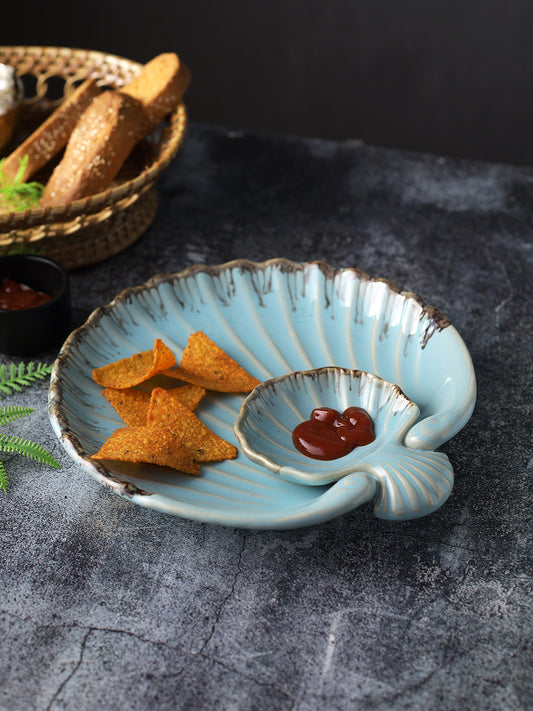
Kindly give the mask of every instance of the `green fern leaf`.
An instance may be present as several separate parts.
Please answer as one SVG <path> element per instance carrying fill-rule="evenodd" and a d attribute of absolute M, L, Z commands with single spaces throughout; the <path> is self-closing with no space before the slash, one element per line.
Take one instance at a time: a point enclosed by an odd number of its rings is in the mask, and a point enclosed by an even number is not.
<path fill-rule="evenodd" d="M 23 388 L 31 385 L 38 380 L 42 380 L 51 373 L 53 366 L 48 364 L 30 362 L 26 365 L 23 361 L 18 364 L 12 363 L 8 367 L 5 363 L 0 365 L 0 392 L 9 395 L 15 392 L 20 392 Z M 61 468 L 61 464 L 45 449 L 38 443 L 15 436 L 0 434 L 0 452 L 17 453 L 36 461 L 57 468 Z M 21 406 L 9 406 L 0 408 L 0 426 L 10 423 L 33 412 L 32 408 Z M 4 464 L 0 462 L 0 489 L 7 491 L 8 478 Z"/>
<path fill-rule="evenodd" d="M 22 387 L 18 384 L 14 382 L 10 382 L 8 383 L 4 383 L 0 384 L 0 389 L 7 394 L 11 394 L 12 392 L 13 391 L 20 392 L 22 391 Z"/>
<path fill-rule="evenodd" d="M 26 376 L 29 377 L 42 379 L 51 374 L 53 368 L 53 364 L 38 363 L 36 369 L 34 361 L 27 364 Z"/>
<path fill-rule="evenodd" d="M 0 434 L 0 451 L 9 452 L 15 452 L 23 455 L 31 459 L 48 465 L 57 468 L 61 468 L 61 464 L 40 444 L 15 436 Z"/>
<path fill-rule="evenodd" d="M 13 391 L 20 392 L 24 387 L 28 387 L 38 380 L 42 380 L 52 372 L 53 364 L 37 363 L 31 362 L 26 364 L 22 362 L 17 365 L 14 363 L 10 363 L 9 370 L 5 364 L 0 365 L 0 392 L 10 395 Z"/>
<path fill-rule="evenodd" d="M 30 414 L 34 411 L 32 408 L 20 406 L 8 406 L 0 408 L 0 426 L 7 424 Z"/>
<path fill-rule="evenodd" d="M 7 473 L 3 464 L 0 461 L 0 487 L 3 491 L 7 492 L 7 486 L 8 480 Z"/>

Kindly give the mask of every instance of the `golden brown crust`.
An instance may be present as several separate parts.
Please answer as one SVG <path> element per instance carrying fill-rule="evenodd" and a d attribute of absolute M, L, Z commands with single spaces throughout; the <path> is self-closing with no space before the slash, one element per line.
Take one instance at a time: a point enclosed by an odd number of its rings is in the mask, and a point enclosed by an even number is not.
<path fill-rule="evenodd" d="M 190 83 L 191 77 L 189 69 L 179 58 L 175 53 L 164 53 L 157 56 L 144 65 L 139 75 L 122 87 L 121 91 L 139 100 L 143 106 L 144 112 L 144 118 L 139 130 L 139 139 L 156 129 L 163 117 L 171 111 L 178 105 Z"/>
<path fill-rule="evenodd" d="M 28 181 L 34 174 L 65 146 L 80 116 L 93 100 L 101 91 L 94 79 L 87 79 L 71 93 L 53 113 L 21 144 L 6 158 L 3 167 L 4 176 L 10 180 L 13 180 L 19 168 L 20 161 L 28 154 L 28 163 L 23 180 Z"/>
<path fill-rule="evenodd" d="M 49 207 L 89 196 L 102 191 L 109 187 L 138 138 L 138 129 L 143 117 L 143 108 L 139 101 L 128 95 L 113 89 L 102 93 L 94 99 L 81 116 L 68 141 L 63 158 L 55 169 L 47 184 L 41 200 L 41 207 Z"/>

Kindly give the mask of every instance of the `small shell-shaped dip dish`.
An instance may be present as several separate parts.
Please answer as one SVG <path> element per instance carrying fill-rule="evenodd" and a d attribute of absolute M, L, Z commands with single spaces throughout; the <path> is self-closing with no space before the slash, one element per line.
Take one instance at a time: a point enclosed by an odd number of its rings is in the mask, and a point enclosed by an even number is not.
<path fill-rule="evenodd" d="M 426 515 L 440 507 L 448 497 L 453 485 L 453 470 L 447 457 L 444 453 L 412 449 L 404 444 L 405 436 L 420 416 L 420 409 L 397 386 L 371 373 L 335 367 L 326 367 L 312 370 L 294 372 L 263 382 L 244 400 L 234 428 L 239 444 L 250 459 L 285 479 L 300 484 L 316 486 L 329 485 L 342 479 L 352 488 L 359 504 L 374 498 L 376 515 L 381 518 L 403 520 Z M 309 419 L 313 408 L 327 407 L 341 412 L 352 405 L 366 410 L 374 422 L 375 439 L 368 445 L 356 447 L 348 454 L 337 459 L 324 461 L 311 458 L 299 452 L 293 443 L 293 431 L 298 424 Z"/>

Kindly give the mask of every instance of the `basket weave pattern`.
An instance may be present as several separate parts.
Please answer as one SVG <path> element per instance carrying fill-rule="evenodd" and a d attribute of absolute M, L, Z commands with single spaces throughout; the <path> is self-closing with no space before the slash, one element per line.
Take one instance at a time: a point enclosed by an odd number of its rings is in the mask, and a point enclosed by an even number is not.
<path fill-rule="evenodd" d="M 154 219 L 157 207 L 157 194 L 154 182 L 175 156 L 182 144 L 186 129 L 187 117 L 184 105 L 180 104 L 169 116 L 157 132 L 143 141 L 145 151 L 135 151 L 111 187 L 102 193 L 62 205 L 0 214 L 0 255 L 24 248 L 55 258 L 69 270 L 104 260 L 132 244 L 149 226 Z M 95 78 L 101 86 L 119 88 L 141 71 L 141 64 L 116 56 L 94 51 L 54 47 L 0 46 L 0 63 L 10 64 L 22 78 L 26 88 L 23 113 L 29 123 L 37 124 L 53 111 L 56 106 L 86 78 Z"/>

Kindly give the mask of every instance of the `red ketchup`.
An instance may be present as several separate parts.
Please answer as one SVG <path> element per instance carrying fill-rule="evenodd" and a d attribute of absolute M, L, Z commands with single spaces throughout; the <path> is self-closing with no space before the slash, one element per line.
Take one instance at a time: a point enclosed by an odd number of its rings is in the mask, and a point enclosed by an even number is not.
<path fill-rule="evenodd" d="M 321 407 L 312 411 L 310 420 L 300 423 L 293 431 L 293 443 L 300 452 L 309 457 L 321 460 L 330 460 L 342 457 L 351 452 L 355 447 L 370 444 L 375 438 L 374 423 L 366 410 L 358 407 L 348 407 L 342 414 L 333 408 Z"/>
<path fill-rule="evenodd" d="M 52 296 L 43 292 L 37 291 L 24 284 L 21 284 L 9 277 L 4 277 L 0 286 L 0 310 L 20 310 L 35 307 L 53 298 Z"/>

